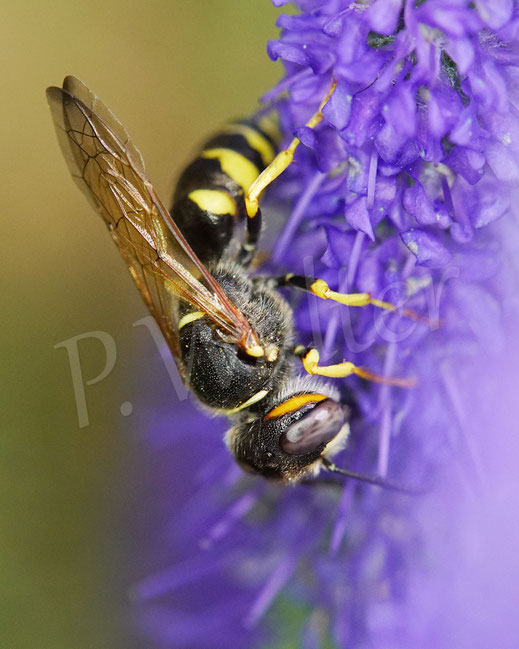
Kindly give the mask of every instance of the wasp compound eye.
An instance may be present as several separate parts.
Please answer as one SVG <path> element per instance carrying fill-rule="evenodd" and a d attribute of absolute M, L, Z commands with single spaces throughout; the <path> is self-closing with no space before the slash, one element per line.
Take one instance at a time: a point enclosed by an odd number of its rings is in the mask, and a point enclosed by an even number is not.
<path fill-rule="evenodd" d="M 345 422 L 345 416 L 341 404 L 328 399 L 319 403 L 295 422 L 287 427 L 281 436 L 280 441 L 281 448 L 290 455 L 300 455 L 315 451 L 319 447 L 335 438 L 342 428 Z"/>

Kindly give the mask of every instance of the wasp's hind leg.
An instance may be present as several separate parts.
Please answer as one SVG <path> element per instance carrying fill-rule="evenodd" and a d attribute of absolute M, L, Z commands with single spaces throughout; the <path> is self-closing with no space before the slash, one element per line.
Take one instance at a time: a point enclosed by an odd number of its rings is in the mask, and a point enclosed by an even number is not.
<path fill-rule="evenodd" d="M 294 354 L 301 359 L 305 371 L 312 375 L 317 375 L 335 378 L 343 378 L 353 374 L 367 380 L 388 385 L 405 388 L 412 388 L 416 383 L 415 378 L 401 378 L 381 376 L 355 364 L 349 361 L 345 361 L 338 364 L 323 366 L 319 364 L 319 352 L 314 348 L 309 348 L 302 346 L 297 346 L 294 350 Z"/>
<path fill-rule="evenodd" d="M 308 292 L 322 299 L 328 300 L 329 299 L 347 306 L 354 307 L 360 307 L 370 305 L 393 312 L 398 312 L 411 319 L 431 325 L 431 321 L 427 318 L 409 309 L 402 309 L 389 302 L 380 300 L 372 297 L 370 293 L 341 293 L 333 291 L 324 280 L 306 276 L 290 274 L 282 276 L 276 278 L 276 283 L 278 287 L 285 286 L 291 286 Z"/>
<path fill-rule="evenodd" d="M 286 149 L 280 151 L 273 160 L 261 173 L 252 184 L 245 199 L 246 209 L 249 221 L 253 221 L 259 212 L 259 200 L 260 196 L 266 187 L 272 183 L 281 173 L 286 170 L 293 160 L 295 152 L 300 143 L 299 138 L 294 138 Z M 306 127 L 313 128 L 323 119 L 322 110 L 328 100 L 336 87 L 336 82 L 333 82 L 329 91 L 321 103 L 318 111 L 306 122 Z M 259 227 L 255 228 L 259 231 Z"/>
<path fill-rule="evenodd" d="M 247 231 L 245 239 L 238 254 L 238 261 L 246 266 L 250 263 L 255 251 L 261 227 L 262 216 L 259 206 L 259 200 L 262 193 L 281 173 L 286 170 L 293 160 L 295 152 L 300 143 L 299 138 L 294 138 L 286 149 L 281 150 L 274 159 L 261 173 L 252 184 L 245 199 L 245 203 L 247 215 Z M 313 128 L 323 119 L 322 109 L 335 89 L 337 82 L 333 82 L 328 93 L 320 105 L 319 110 L 306 122 L 306 127 Z"/>
<path fill-rule="evenodd" d="M 242 266 L 247 267 L 250 265 L 255 253 L 261 229 L 262 217 L 261 211 L 258 206 L 257 212 L 251 217 L 247 215 L 247 225 L 246 234 L 237 256 L 237 260 Z"/>

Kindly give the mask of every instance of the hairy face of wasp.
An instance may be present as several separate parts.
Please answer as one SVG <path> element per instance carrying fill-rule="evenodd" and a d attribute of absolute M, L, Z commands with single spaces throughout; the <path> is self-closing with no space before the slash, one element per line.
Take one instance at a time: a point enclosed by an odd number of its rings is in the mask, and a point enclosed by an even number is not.
<path fill-rule="evenodd" d="M 349 409 L 334 398 L 317 392 L 304 391 L 281 397 L 275 397 L 270 403 L 275 405 L 264 414 L 252 419 L 244 419 L 228 432 L 227 442 L 238 461 L 245 470 L 262 475 L 271 479 L 286 481 L 295 481 L 318 471 L 321 467 L 321 458 L 334 454 L 344 446 L 349 430 L 348 419 Z M 323 385 L 315 385 L 317 390 Z"/>

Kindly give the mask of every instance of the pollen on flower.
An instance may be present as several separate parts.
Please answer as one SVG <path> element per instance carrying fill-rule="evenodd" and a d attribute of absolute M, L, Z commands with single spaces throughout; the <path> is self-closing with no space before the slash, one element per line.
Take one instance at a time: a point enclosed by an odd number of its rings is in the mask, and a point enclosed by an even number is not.
<path fill-rule="evenodd" d="M 418 250 L 419 250 L 417 242 L 413 241 L 409 241 L 407 245 L 408 249 L 416 256 L 418 256 Z"/>

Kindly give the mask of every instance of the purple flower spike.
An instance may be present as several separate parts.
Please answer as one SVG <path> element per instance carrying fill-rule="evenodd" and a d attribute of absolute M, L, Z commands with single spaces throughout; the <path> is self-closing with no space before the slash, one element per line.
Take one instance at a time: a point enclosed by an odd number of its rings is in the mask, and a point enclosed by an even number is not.
<path fill-rule="evenodd" d="M 267 242 L 270 228 L 279 234 L 263 273 L 300 273 L 325 279 L 334 291 L 369 294 L 400 308 L 396 313 L 373 306 L 354 308 L 285 290 L 294 311 L 298 343 L 318 347 L 323 365 L 349 360 L 382 376 L 415 379 L 415 387 L 403 388 L 350 378 L 332 380 L 351 410 L 351 432 L 346 447 L 334 460 L 339 467 L 387 477 L 411 488 L 412 496 L 320 474 L 312 485 L 284 487 L 241 474 L 220 440 L 226 422 L 208 419 L 189 403 L 179 403 L 171 418 L 186 434 L 161 435 L 161 454 L 156 458 L 149 519 L 150 564 L 133 593 L 142 627 L 157 647 L 210 649 L 300 646 L 311 649 L 462 649 L 515 648 L 519 637 L 519 502 L 519 413 L 515 411 L 519 381 L 519 219 L 519 1 L 510 0 L 298 0 L 298 15 L 280 16 L 281 38 L 268 44 L 268 55 L 285 63 L 286 77 L 268 94 L 265 109 L 278 111 L 285 144 L 295 135 L 302 140 L 293 164 L 269 187 L 263 206 Z M 323 120 L 313 129 L 305 127 L 334 81 L 338 85 L 323 109 Z"/>

